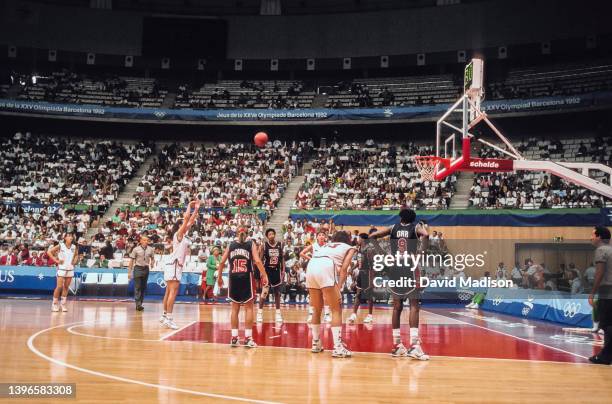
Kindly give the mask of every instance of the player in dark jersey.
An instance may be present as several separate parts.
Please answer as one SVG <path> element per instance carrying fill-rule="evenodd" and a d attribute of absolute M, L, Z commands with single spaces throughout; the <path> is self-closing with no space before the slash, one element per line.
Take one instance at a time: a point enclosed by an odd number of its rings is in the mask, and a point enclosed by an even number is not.
<path fill-rule="evenodd" d="M 222 270 L 229 259 L 229 275 L 228 296 L 231 302 L 231 347 L 239 346 L 238 330 L 239 326 L 239 313 L 241 305 L 245 307 L 245 340 L 243 345 L 248 348 L 254 348 L 258 346 L 253 340 L 252 335 L 254 298 L 256 292 L 252 266 L 256 266 L 259 272 L 262 285 L 266 286 L 268 281 L 264 266 L 260 259 L 256 243 L 252 240 L 247 240 L 247 231 L 246 227 L 239 227 L 238 232 L 238 239 L 234 241 L 227 247 L 217 268 L 217 276 L 219 289 L 223 287 Z"/>
<path fill-rule="evenodd" d="M 394 347 L 392 351 L 392 356 L 407 356 L 421 360 L 428 360 L 429 356 L 422 351 L 419 335 L 420 288 L 407 286 L 401 287 L 387 288 L 393 298 L 392 328 Z M 404 208 L 399 212 L 400 222 L 389 228 L 371 234 L 369 238 L 374 239 L 390 236 L 392 254 L 400 253 L 415 254 L 419 248 L 419 240 L 428 240 L 428 235 L 425 225 L 415 223 L 416 215 L 412 209 Z M 420 268 L 399 266 L 388 268 L 387 275 L 390 280 L 396 280 L 404 278 L 413 278 L 418 284 L 420 277 Z M 400 320 L 405 298 L 409 300 L 410 311 L 409 315 L 410 333 L 410 349 L 406 348 L 402 342 L 400 331 Z"/>
<path fill-rule="evenodd" d="M 363 322 L 366 323 L 372 323 L 373 319 L 373 283 L 374 273 L 372 263 L 373 262 L 374 248 L 365 241 L 370 237 L 367 233 L 362 233 L 359 235 L 358 242 L 359 266 L 356 281 L 356 291 L 353 308 L 353 312 L 348 320 L 348 324 L 354 324 L 357 318 L 357 314 L 362 298 L 368 301 L 368 314 Z"/>
<path fill-rule="evenodd" d="M 274 294 L 275 308 L 276 306 L 275 323 L 283 323 L 280 307 L 281 297 L 281 287 L 284 281 L 285 269 L 285 264 L 283 250 L 283 246 L 281 242 L 275 240 L 276 233 L 274 229 L 269 228 L 265 231 L 266 239 L 260 249 L 261 253 L 260 257 L 264 264 L 269 283 L 268 287 L 262 288 L 262 292 L 260 296 L 258 312 L 256 321 L 259 323 L 263 322 L 263 307 L 268 295 L 270 288 Z"/>

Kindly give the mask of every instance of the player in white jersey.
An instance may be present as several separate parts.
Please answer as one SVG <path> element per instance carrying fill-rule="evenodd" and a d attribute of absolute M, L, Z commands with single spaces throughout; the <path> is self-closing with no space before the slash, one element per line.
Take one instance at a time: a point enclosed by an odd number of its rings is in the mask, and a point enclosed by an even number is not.
<path fill-rule="evenodd" d="M 313 308 L 313 316 L 311 325 L 312 335 L 312 352 L 317 353 L 323 350 L 321 341 L 319 337 L 320 329 L 320 317 L 324 300 L 329 304 L 332 312 L 331 321 L 334 344 L 333 357 L 350 357 L 352 354 L 343 343 L 340 335 L 342 323 L 341 293 L 340 286 L 345 284 L 347 276 L 347 271 L 356 249 L 350 245 L 351 235 L 344 231 L 339 231 L 334 234 L 331 242 L 314 252 L 307 268 L 306 277 L 306 285 L 310 294 L 310 303 Z"/>
<path fill-rule="evenodd" d="M 174 233 L 172 240 L 173 251 L 169 258 L 162 262 L 164 275 L 164 279 L 166 283 L 166 288 L 163 300 L 163 313 L 160 319 L 161 325 L 172 329 L 178 329 L 178 326 L 174 323 L 172 314 L 175 301 L 179 288 L 186 257 L 190 254 L 190 248 L 191 242 L 186 234 L 193 224 L 198 216 L 200 205 L 200 201 L 191 201 L 187 207 L 181 224 L 176 224 L 177 229 Z"/>
<path fill-rule="evenodd" d="M 311 259 L 313 254 L 322 248 L 327 244 L 328 239 L 327 228 L 321 228 L 317 233 L 315 242 L 305 247 L 300 253 L 300 257 L 304 259 L 307 263 Z M 324 305 L 324 322 L 328 324 L 331 320 L 331 316 L 330 309 L 329 305 Z M 310 323 L 312 321 L 313 309 L 310 304 L 308 314 L 307 323 Z"/>
<path fill-rule="evenodd" d="M 57 278 L 56 288 L 54 290 L 53 296 L 52 311 L 57 313 L 60 309 L 58 302 L 61 293 L 61 312 L 68 312 L 66 302 L 70 284 L 74 275 L 74 267 L 78 260 L 78 253 L 77 246 L 73 244 L 73 238 L 72 234 L 65 234 L 62 242 L 48 249 L 48 254 L 58 267 L 56 276 Z"/>

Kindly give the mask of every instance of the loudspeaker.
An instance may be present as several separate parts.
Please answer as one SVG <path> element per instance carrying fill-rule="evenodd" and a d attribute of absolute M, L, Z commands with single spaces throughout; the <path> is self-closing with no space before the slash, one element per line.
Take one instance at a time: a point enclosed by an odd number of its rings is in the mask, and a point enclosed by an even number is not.
<path fill-rule="evenodd" d="M 95 54 L 93 53 L 88 53 L 86 59 L 86 64 L 90 65 L 94 65 L 95 63 Z"/>
<path fill-rule="evenodd" d="M 467 60 L 467 52 L 464 50 L 461 50 L 457 51 L 457 62 L 460 63 L 465 63 Z"/>
<path fill-rule="evenodd" d="M 498 58 L 501 59 L 506 59 L 507 57 L 507 47 L 505 46 L 500 46 L 498 49 Z"/>
<path fill-rule="evenodd" d="M 17 50 L 16 46 L 10 45 L 8 48 L 8 57 L 11 58 L 16 58 L 17 56 Z"/>
<path fill-rule="evenodd" d="M 270 64 L 270 70 L 273 71 L 278 71 L 279 67 L 279 63 L 278 59 L 271 59 Z"/>
<path fill-rule="evenodd" d="M 307 59 L 306 64 L 306 69 L 310 71 L 314 71 L 315 69 L 315 59 Z"/>
<path fill-rule="evenodd" d="M 133 67 L 134 59 L 135 58 L 131 55 L 126 55 L 124 58 L 124 66 L 127 67 Z"/>
<path fill-rule="evenodd" d="M 241 59 L 235 59 L 234 64 L 234 70 L 237 71 L 242 71 L 243 69 L 243 60 Z"/>
<path fill-rule="evenodd" d="M 48 53 L 48 61 L 52 62 L 56 62 L 57 60 L 57 51 L 55 50 L 49 50 Z"/>
<path fill-rule="evenodd" d="M 380 59 L 380 67 L 383 68 L 388 68 L 389 66 L 389 57 L 387 56 L 381 56 Z"/>
<path fill-rule="evenodd" d="M 161 68 L 164 69 L 169 69 L 170 67 L 170 59 L 166 57 L 167 58 L 162 58 L 161 63 Z"/>
<path fill-rule="evenodd" d="M 343 70 L 350 70 L 351 68 L 352 62 L 351 58 L 343 58 L 343 66 L 342 64 Z"/>
<path fill-rule="evenodd" d="M 595 35 L 588 35 L 586 39 L 586 48 L 589 49 L 595 49 L 597 46 L 597 39 Z"/>
<path fill-rule="evenodd" d="M 197 64 L 197 70 L 203 71 L 204 70 L 205 70 L 206 63 L 206 59 L 198 59 Z"/>
<path fill-rule="evenodd" d="M 546 41 L 541 43 L 541 53 L 545 55 L 547 55 L 551 53 L 551 43 L 548 41 Z"/>
<path fill-rule="evenodd" d="M 417 65 L 420 66 L 424 66 L 426 61 L 425 54 L 421 53 L 419 54 L 417 54 Z"/>

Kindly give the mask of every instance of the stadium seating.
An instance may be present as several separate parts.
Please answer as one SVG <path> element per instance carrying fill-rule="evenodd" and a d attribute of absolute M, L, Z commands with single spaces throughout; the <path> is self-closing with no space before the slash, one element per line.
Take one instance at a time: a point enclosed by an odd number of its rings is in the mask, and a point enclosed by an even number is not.
<path fill-rule="evenodd" d="M 46 101 L 68 103 L 131 107 L 160 107 L 167 93 L 167 90 L 159 89 L 156 80 L 148 78 L 136 77 L 120 77 L 116 76 L 104 77 L 93 77 L 63 70 L 59 72 L 54 72 L 46 76 L 36 76 L 34 84 L 30 78 L 22 81 L 21 92 L 18 98 L 23 100 L 38 101 Z"/>
<path fill-rule="evenodd" d="M 287 81 L 260 81 L 254 82 L 231 80 L 222 80 L 215 83 L 207 83 L 195 90 L 189 90 L 187 84 L 180 86 L 174 108 L 289 108 L 309 108 L 315 95 L 314 91 L 303 91 L 303 83 Z"/>
<path fill-rule="evenodd" d="M 578 208 L 612 206 L 611 202 L 599 195 L 563 180 L 542 172 L 520 172 L 514 173 L 490 173 L 476 175 L 470 194 L 470 203 L 472 207 L 489 209 L 504 208 L 536 209 L 543 208 Z M 566 138 L 555 141 L 532 137 L 514 144 L 527 160 L 547 160 L 571 162 L 599 162 L 609 165 L 612 161 L 612 138 L 598 138 L 585 136 L 580 138 Z M 480 153 L 480 157 L 501 157 L 499 153 L 489 148 L 483 148 Z M 592 177 L 600 181 L 609 182 L 604 173 L 593 172 Z"/>
<path fill-rule="evenodd" d="M 410 144 L 399 147 L 387 144 L 376 145 L 371 141 L 365 145 L 333 143 L 330 147 L 319 149 L 319 154 L 310 173 L 307 172 L 305 181 L 297 195 L 294 207 L 301 209 L 350 209 L 354 210 L 383 209 L 397 209 L 401 206 L 408 206 L 420 209 L 445 209 L 449 206 L 456 180 L 456 176 L 451 176 L 442 183 L 422 181 L 413 161 L 414 154 L 432 154 L 427 148 Z"/>

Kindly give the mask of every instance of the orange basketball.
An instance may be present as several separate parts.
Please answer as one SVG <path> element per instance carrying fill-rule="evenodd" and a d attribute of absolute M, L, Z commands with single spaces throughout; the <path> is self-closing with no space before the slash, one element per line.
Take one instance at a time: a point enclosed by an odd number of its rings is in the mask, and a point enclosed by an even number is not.
<path fill-rule="evenodd" d="M 269 139 L 268 140 L 268 135 L 264 132 L 258 132 L 254 137 L 254 142 L 258 147 L 262 147 L 265 146 Z"/>

